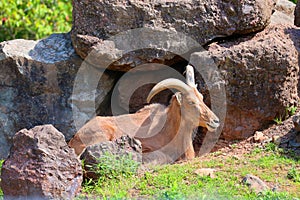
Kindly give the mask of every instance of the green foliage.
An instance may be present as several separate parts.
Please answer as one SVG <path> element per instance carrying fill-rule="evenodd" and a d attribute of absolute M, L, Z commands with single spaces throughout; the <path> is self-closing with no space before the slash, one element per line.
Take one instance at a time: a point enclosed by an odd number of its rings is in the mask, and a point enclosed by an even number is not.
<path fill-rule="evenodd" d="M 297 170 L 295 166 L 294 166 L 288 171 L 287 178 L 288 178 L 294 181 L 295 182 L 300 183 L 300 172 L 298 171 Z"/>
<path fill-rule="evenodd" d="M 268 192 L 264 194 L 260 194 L 256 199 L 257 200 L 290 200 L 291 198 L 292 197 L 288 194 L 284 192 L 279 192 L 281 193 L 269 191 Z M 297 198 L 293 198 L 293 200 L 297 200 Z"/>
<path fill-rule="evenodd" d="M 30 1 L 12 0 L 0 0 L 0 42 L 2 41 L 20 38 L 27 39 L 40 39 L 49 35 L 55 32 L 66 32 L 70 31 L 71 27 L 72 19 L 72 6 L 70 0 L 34 0 Z"/>
<path fill-rule="evenodd" d="M 139 166 L 139 163 L 133 160 L 131 155 L 126 155 L 120 156 L 109 153 L 104 154 L 106 155 L 101 156 L 98 160 L 98 164 L 96 164 L 92 166 L 88 166 L 90 170 L 94 172 L 99 178 L 102 181 L 106 181 L 110 179 L 119 179 L 123 177 L 125 178 L 128 177 L 135 175 Z"/>
<path fill-rule="evenodd" d="M 0 172 L 1 172 L 1 169 L 4 162 L 4 160 L 0 160 Z M 2 174 L 0 173 L 0 174 Z"/>
<path fill-rule="evenodd" d="M 0 176 L 1 174 L 2 166 L 4 162 L 4 160 L 0 160 Z M 0 199 L 2 199 L 3 193 L 3 192 L 0 187 Z M 1 184 L 1 178 L 0 180 L 0 186 Z"/>
<path fill-rule="evenodd" d="M 297 111 L 297 107 L 293 105 L 292 106 L 286 107 L 285 110 L 285 114 L 281 115 L 280 116 L 275 118 L 273 121 L 278 125 L 282 124 L 283 122 L 283 120 L 285 120 L 289 117 L 295 115 L 296 111 Z"/>
<path fill-rule="evenodd" d="M 281 115 L 280 117 L 276 117 L 273 121 L 278 125 L 282 124 L 283 122 Z"/>
<path fill-rule="evenodd" d="M 293 199 L 298 200 L 300 196 L 299 183 L 295 181 L 300 174 L 297 170 L 300 166 L 300 162 L 299 157 L 291 156 L 289 152 L 285 152 L 273 143 L 269 143 L 262 148 L 255 148 L 251 154 L 244 155 L 245 157 L 237 159 L 233 157 L 224 158 L 217 154 L 211 154 L 211 158 L 204 161 L 198 159 L 185 163 L 152 167 L 142 174 L 131 173 L 129 169 L 129 174 L 119 176 L 123 170 L 117 170 L 119 173 L 111 172 L 109 164 L 103 164 L 104 169 L 100 168 L 98 169 L 105 178 L 100 178 L 97 182 L 88 181 L 84 184 L 83 189 L 84 194 L 89 196 L 92 200 L 96 196 L 102 199 L 164 199 L 168 200 L 175 199 L 205 199 L 203 200 L 220 199 L 224 200 L 231 199 L 245 199 L 252 200 L 256 199 L 263 200 L 286 200 Z M 263 194 L 258 195 L 254 193 L 245 185 L 241 184 L 241 180 L 247 174 L 253 174 L 274 186 L 278 184 L 280 188 L 280 192 L 275 192 L 269 191 Z M 200 168 L 213 168 L 217 170 L 214 178 L 198 175 L 195 171 Z M 108 177 L 104 173 L 116 174 Z M 111 158 L 107 157 L 105 163 Z M 113 157 L 114 163 L 118 162 Z M 86 200 L 86 195 L 81 198 Z"/>
<path fill-rule="evenodd" d="M 287 107 L 286 110 L 286 116 L 288 117 L 289 116 L 293 116 L 296 112 L 297 111 L 297 107 L 295 106 L 289 106 L 291 107 Z"/>
<path fill-rule="evenodd" d="M 92 165 L 84 165 L 88 168 L 88 170 L 93 172 L 100 178 L 97 180 L 86 180 L 83 186 L 84 186 L 83 191 L 86 193 L 94 193 L 101 194 L 103 197 L 107 195 L 105 191 L 101 188 L 110 188 L 109 191 L 117 190 L 114 197 L 119 198 L 126 196 L 127 192 L 120 189 L 123 183 L 122 180 L 127 179 L 127 181 L 135 175 L 136 175 L 138 168 L 140 164 L 132 159 L 132 155 L 126 155 L 120 156 L 108 153 L 99 158 L 98 164 Z M 126 186 L 130 186 L 128 182 Z"/>
<path fill-rule="evenodd" d="M 266 148 L 264 149 L 268 152 L 273 151 L 273 152 L 278 150 L 278 148 L 276 144 L 272 142 L 268 143 L 267 143 L 264 148 Z"/>
<path fill-rule="evenodd" d="M 296 4 L 297 2 L 297 0 L 288 0 Z"/>

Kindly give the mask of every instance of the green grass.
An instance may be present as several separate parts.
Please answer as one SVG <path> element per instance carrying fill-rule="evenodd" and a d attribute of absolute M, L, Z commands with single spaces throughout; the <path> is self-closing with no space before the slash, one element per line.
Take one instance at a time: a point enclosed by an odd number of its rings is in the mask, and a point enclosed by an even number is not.
<path fill-rule="evenodd" d="M 276 199 L 280 200 L 287 199 L 300 199 L 300 191 L 299 174 L 300 164 L 299 157 L 291 156 L 289 152 L 285 152 L 274 144 L 270 143 L 263 149 L 256 148 L 249 154 L 239 159 L 234 157 L 222 158 L 216 153 L 203 160 L 198 158 L 186 163 L 152 167 L 142 174 L 129 176 L 95 183 L 85 183 L 83 193 L 79 198 L 94 197 L 96 196 L 102 199 L 134 199 L 139 197 L 143 199 L 239 199 L 259 199 L 263 200 Z M 241 183 L 242 178 L 247 174 L 252 174 L 258 176 L 270 186 L 279 186 L 280 190 L 276 192 L 269 191 L 262 195 L 258 195 L 249 190 L 249 188 Z M 217 170 L 215 178 L 198 176 L 195 171 L 200 168 L 213 168 Z"/>
<path fill-rule="evenodd" d="M 266 200 L 300 200 L 300 158 L 291 151 L 287 152 L 279 148 L 273 143 L 269 143 L 263 148 L 256 148 L 250 153 L 239 158 L 232 156 L 225 159 L 218 152 L 211 154 L 207 157 L 203 158 L 197 158 L 191 161 L 178 164 L 158 166 L 153 166 L 141 173 L 136 173 L 138 164 L 127 157 L 117 157 L 113 155 L 107 155 L 101 158 L 101 165 L 95 165 L 93 169 L 99 174 L 99 180 L 84 180 L 82 194 L 76 199 L 134 199 L 138 198 L 145 199 L 160 199 L 164 200 L 181 199 L 199 199 L 208 200 L 215 199 Z M 278 185 L 279 189 L 277 192 L 268 191 L 263 194 L 256 194 L 240 182 L 246 174 L 252 174 L 259 177 L 267 183 L 271 188 Z M 197 175 L 196 170 L 201 168 L 213 168 L 217 170 L 214 178 Z M 2 165 L 3 161 L 1 161 L 0 166 Z M 2 192 L 0 198 L 2 198 Z"/>
<path fill-rule="evenodd" d="M 281 116 L 280 117 L 276 117 L 273 121 L 278 125 L 282 124 L 283 122 L 283 120 Z"/>
<path fill-rule="evenodd" d="M 1 176 L 1 172 L 2 166 L 4 162 L 4 160 L 0 160 L 0 174 Z M 1 190 L 1 186 L 0 188 L 0 199 L 3 199 L 3 191 Z M 0 178 L 0 183 L 1 183 L 1 179 Z M 1 185 L 1 184 L 0 184 L 0 185 Z"/>

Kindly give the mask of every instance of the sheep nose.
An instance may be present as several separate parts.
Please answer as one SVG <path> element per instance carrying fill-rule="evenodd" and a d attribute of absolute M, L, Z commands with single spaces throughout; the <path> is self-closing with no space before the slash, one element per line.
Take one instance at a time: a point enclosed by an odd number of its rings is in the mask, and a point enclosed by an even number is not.
<path fill-rule="evenodd" d="M 213 120 L 214 123 L 219 124 L 220 123 L 219 119 L 217 119 Z"/>

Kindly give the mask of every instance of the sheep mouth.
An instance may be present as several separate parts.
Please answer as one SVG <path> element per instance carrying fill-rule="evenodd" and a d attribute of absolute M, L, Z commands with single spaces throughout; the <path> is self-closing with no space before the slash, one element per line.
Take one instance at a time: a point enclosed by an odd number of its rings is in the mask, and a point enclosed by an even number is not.
<path fill-rule="evenodd" d="M 211 124 L 207 123 L 206 126 L 206 127 L 208 130 L 208 131 L 212 132 L 216 130 L 219 126 L 219 124 Z"/>

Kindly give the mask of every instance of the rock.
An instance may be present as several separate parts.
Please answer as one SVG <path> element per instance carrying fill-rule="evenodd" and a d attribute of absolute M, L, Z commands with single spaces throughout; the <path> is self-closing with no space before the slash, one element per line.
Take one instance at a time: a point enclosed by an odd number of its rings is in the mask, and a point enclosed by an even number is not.
<path fill-rule="evenodd" d="M 86 121 L 95 114 L 95 106 L 91 108 L 92 97 L 97 98 L 100 103 L 112 87 L 114 78 L 103 73 L 102 79 L 96 78 L 100 80 L 96 97 L 89 94 L 98 87 L 90 88 L 86 80 L 91 80 L 87 71 L 79 76 L 78 71 L 82 72 L 85 67 L 82 67 L 82 59 L 77 56 L 72 46 L 69 34 L 54 34 L 46 38 L 38 41 L 24 40 L 14 40 L 0 43 L 0 91 L 1 95 L 0 100 L 0 128 L 2 131 L 0 135 L 0 142 L 1 146 L 0 153 L 0 158 L 6 158 L 8 154 L 12 141 L 13 134 L 24 128 L 30 129 L 36 125 L 45 124 L 52 124 L 65 134 L 66 138 L 70 139 L 80 125 Z M 73 88 L 76 78 L 78 87 Z M 80 121 L 76 127 L 74 123 Z M 100 74 L 89 72 L 93 74 Z M 73 92 L 73 98 L 71 98 Z"/>
<path fill-rule="evenodd" d="M 257 194 L 260 193 L 267 192 L 265 191 L 269 190 L 269 188 L 264 181 L 262 181 L 259 177 L 250 174 L 246 175 L 243 179 L 242 182 L 243 183 L 246 185 Z"/>
<path fill-rule="evenodd" d="M 116 88 L 112 96 L 112 100 L 117 99 L 116 103 L 114 104 L 116 108 L 120 106 L 125 110 L 131 112 L 135 112 L 143 107 L 148 104 L 146 100 L 149 93 L 155 84 L 165 79 L 170 78 L 176 78 L 185 81 L 185 77 L 182 74 L 170 67 L 166 67 L 166 69 L 164 69 L 148 72 L 140 72 L 138 73 L 134 70 L 129 71 L 123 76 L 121 78 L 118 82 L 115 88 Z M 173 92 L 169 90 L 166 90 L 155 96 L 151 102 L 166 104 L 168 104 L 170 99 L 173 94 Z M 118 113 L 116 109 L 114 113 Z"/>
<path fill-rule="evenodd" d="M 146 28 L 152 28 L 170 30 L 188 35 L 193 38 L 201 45 L 203 45 L 216 38 L 229 36 L 236 34 L 246 34 L 264 29 L 269 24 L 271 14 L 276 1 L 270 0 L 249 1 L 249 0 L 224 2 L 220 0 L 195 2 L 191 1 L 176 1 L 172 0 L 168 1 L 113 1 L 79 1 L 77 0 L 73 2 L 73 18 L 72 39 L 75 50 L 83 59 L 95 48 L 102 53 L 98 54 L 102 56 L 106 53 L 113 55 L 109 57 L 118 62 L 119 55 L 127 55 L 122 61 L 122 65 L 118 64 L 112 64 L 110 69 L 125 71 L 140 64 L 155 60 L 161 63 L 165 63 L 175 56 L 165 51 L 167 46 L 160 33 L 152 37 L 151 31 L 146 30 L 135 36 L 133 41 L 144 42 L 150 48 L 157 48 L 157 46 L 149 46 L 156 43 L 152 41 L 158 40 L 163 42 L 162 51 L 152 50 L 145 50 L 142 48 L 137 48 L 143 50 L 132 52 L 134 48 L 130 48 L 130 53 L 123 50 L 128 50 L 128 38 L 118 42 L 108 39 L 122 33 L 124 37 L 129 29 Z M 179 48 L 181 40 L 177 40 Z M 144 51 L 147 51 L 146 56 Z"/>
<path fill-rule="evenodd" d="M 280 136 L 272 136 L 272 142 L 277 145 L 280 145 L 281 144 L 281 140 Z"/>
<path fill-rule="evenodd" d="M 262 32 L 258 33 L 252 37 L 241 38 L 228 42 L 210 45 L 209 50 L 219 69 L 221 75 L 225 81 L 226 89 L 227 116 L 223 130 L 223 134 L 226 139 L 244 139 L 250 136 L 257 130 L 261 129 L 270 123 L 277 116 L 284 116 L 287 107 L 291 105 L 297 105 L 298 101 L 297 86 L 297 79 L 299 68 L 298 58 L 299 54 L 298 50 L 300 42 L 299 30 L 290 25 L 279 25 L 273 26 L 271 25 Z M 196 56 L 193 62 L 197 62 Z"/>
<path fill-rule="evenodd" d="M 300 27 L 300 1 L 298 1 L 294 12 L 295 17 L 294 24 L 299 27 Z"/>
<path fill-rule="evenodd" d="M 200 168 L 202 169 L 198 169 L 194 171 L 194 173 L 202 177 L 207 176 L 211 178 L 215 178 L 216 177 L 215 172 L 217 171 L 216 169 L 206 168 Z"/>
<path fill-rule="evenodd" d="M 296 140 L 296 138 L 294 139 L 289 141 L 289 145 L 290 147 L 294 147 L 299 148 L 300 146 L 300 141 Z M 298 136 L 298 138 L 299 138 L 299 137 Z"/>
<path fill-rule="evenodd" d="M 294 23 L 294 17 L 292 17 L 282 12 L 276 10 L 272 15 L 271 18 L 271 24 L 286 24 L 293 25 Z"/>
<path fill-rule="evenodd" d="M 286 14 L 286 15 L 291 16 L 293 17 L 294 15 L 294 11 L 296 6 L 297 5 L 292 2 L 288 0 L 278 0 L 275 7 L 275 10 L 279 11 Z"/>
<path fill-rule="evenodd" d="M 288 24 L 293 25 L 294 23 L 294 10 L 296 5 L 290 1 L 288 0 L 278 0 L 275 7 L 275 10 L 271 17 L 271 24 Z"/>
<path fill-rule="evenodd" d="M 113 155 L 116 156 L 116 159 L 120 159 L 121 157 L 128 156 L 128 159 L 131 159 L 136 162 L 141 164 L 142 162 L 142 148 L 141 143 L 140 141 L 135 139 L 128 136 L 122 136 L 121 138 L 117 139 L 114 141 L 108 141 L 93 145 L 87 147 L 83 154 L 82 153 L 81 159 L 84 160 L 84 164 L 85 172 L 84 176 L 88 178 L 97 179 L 99 178 L 99 175 L 93 171 L 93 167 L 98 164 L 99 164 L 99 160 L 100 158 L 108 155 L 109 156 Z"/>
<path fill-rule="evenodd" d="M 295 131 L 300 132 L 300 114 L 295 114 L 297 115 L 293 116 L 292 120 L 293 122 Z"/>
<path fill-rule="evenodd" d="M 258 131 L 256 131 L 253 137 L 254 141 L 255 142 L 259 143 L 263 142 L 266 138 L 263 133 L 264 132 Z"/>
<path fill-rule="evenodd" d="M 13 139 L 13 145 L 10 151 L 10 155 L 3 164 L 1 174 L 1 187 L 4 194 L 4 198 L 22 199 L 26 198 L 33 199 L 72 199 L 80 192 L 82 180 L 82 171 L 81 162 L 77 158 L 73 149 L 69 148 L 66 143 L 63 134 L 61 133 L 51 125 L 45 125 L 43 126 L 37 126 L 29 130 L 23 129 L 16 134 Z"/>

